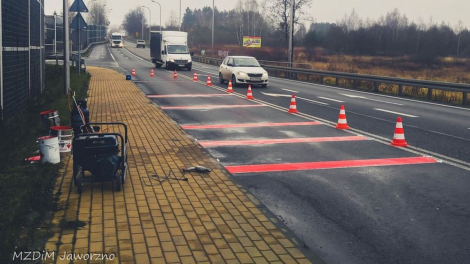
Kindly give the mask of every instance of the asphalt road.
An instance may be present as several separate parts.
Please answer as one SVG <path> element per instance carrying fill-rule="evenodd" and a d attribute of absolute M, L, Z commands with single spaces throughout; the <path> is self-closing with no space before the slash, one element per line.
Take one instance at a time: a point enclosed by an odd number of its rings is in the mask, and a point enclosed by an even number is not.
<path fill-rule="evenodd" d="M 149 73 L 152 65 L 148 60 L 148 49 L 136 49 L 128 45 L 128 49 L 110 49 L 105 46 L 96 46 L 86 64 L 117 68 L 129 75 L 133 67 L 138 71 L 134 81 L 145 94 L 155 96 L 152 100 L 179 124 L 230 171 L 234 171 L 234 179 L 252 193 L 295 233 L 304 240 L 305 247 L 328 263 L 468 263 L 470 258 L 470 200 L 469 109 L 304 83 L 272 78 L 268 88 L 253 88 L 254 101 L 245 100 L 246 87 L 235 87 L 235 95 L 225 95 L 226 84 L 218 84 L 216 67 L 195 62 L 193 67 L 199 74 L 199 79 L 205 82 L 207 73 L 211 75 L 214 86 L 210 87 L 191 81 L 193 72 L 179 71 L 177 79 L 173 79 L 173 73 L 155 68 L 155 78 L 151 78 Z M 398 114 L 403 118 L 406 138 L 411 147 L 404 149 L 389 146 Z M 348 123 L 354 129 L 350 131 L 335 130 L 332 126 L 337 120 L 340 105 L 345 105 Z M 300 115 L 286 114 L 290 100 L 289 95 L 295 92 Z M 299 169 L 285 169 L 293 162 Z M 423 165 L 422 156 L 432 156 Z M 306 143 L 297 143 L 307 139 L 314 139 Z M 268 171 L 274 168 L 284 168 L 279 171 Z M 246 169 L 249 173 L 236 173 Z M 218 124 L 219 128 L 206 126 Z M 302 124 L 314 121 L 321 123 Z M 390 166 L 389 161 L 397 162 Z"/>

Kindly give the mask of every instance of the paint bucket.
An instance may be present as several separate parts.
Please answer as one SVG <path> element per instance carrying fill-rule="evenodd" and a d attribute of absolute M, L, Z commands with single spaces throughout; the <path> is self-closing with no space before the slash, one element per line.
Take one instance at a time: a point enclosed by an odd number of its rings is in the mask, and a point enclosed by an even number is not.
<path fill-rule="evenodd" d="M 56 136 L 58 137 L 59 149 L 60 155 L 63 157 L 69 156 L 71 153 L 72 145 L 73 133 L 73 129 L 72 127 L 64 126 L 52 126 L 54 127 L 50 127 L 50 133 L 48 133 L 52 136 Z"/>
<path fill-rule="evenodd" d="M 40 153 L 44 156 L 41 160 L 42 165 L 43 164 L 47 162 L 54 164 L 59 163 L 60 161 L 60 155 L 59 148 L 58 137 L 54 136 L 46 136 L 38 138 L 39 146 Z"/>
<path fill-rule="evenodd" d="M 58 113 L 58 111 L 52 110 L 48 110 L 40 113 L 41 117 L 42 120 L 46 131 L 48 131 L 51 126 L 60 126 L 60 121 Z"/>

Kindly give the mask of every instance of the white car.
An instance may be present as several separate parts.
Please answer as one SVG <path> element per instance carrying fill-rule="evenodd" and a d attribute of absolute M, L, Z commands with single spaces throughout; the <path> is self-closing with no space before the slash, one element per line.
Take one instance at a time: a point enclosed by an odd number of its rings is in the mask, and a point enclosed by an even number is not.
<path fill-rule="evenodd" d="M 261 67 L 256 58 L 248 56 L 227 56 L 222 63 L 219 68 L 219 81 L 222 85 L 226 81 L 231 80 L 234 87 L 238 84 L 244 84 L 259 85 L 262 87 L 266 87 L 268 84 L 268 73 Z"/>
<path fill-rule="evenodd" d="M 141 48 L 145 48 L 146 44 L 145 40 L 137 40 L 136 44 L 136 48 L 143 47 Z"/>

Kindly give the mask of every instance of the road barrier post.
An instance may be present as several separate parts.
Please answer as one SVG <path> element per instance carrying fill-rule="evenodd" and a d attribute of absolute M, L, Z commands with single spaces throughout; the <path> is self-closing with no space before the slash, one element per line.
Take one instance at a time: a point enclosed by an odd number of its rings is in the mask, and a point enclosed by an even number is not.
<path fill-rule="evenodd" d="M 427 98 L 428 100 L 432 100 L 432 96 L 433 90 L 432 88 L 428 88 Z"/>
<path fill-rule="evenodd" d="M 339 87 L 339 77 L 336 77 L 335 79 L 335 83 L 336 87 Z"/>
<path fill-rule="evenodd" d="M 373 82 L 373 92 L 374 92 L 378 93 L 379 89 L 378 91 L 378 83 L 377 82 Z"/>
<path fill-rule="evenodd" d="M 400 95 L 401 96 L 403 92 L 403 87 L 400 83 L 399 88 L 398 95 Z"/>
<path fill-rule="evenodd" d="M 462 105 L 467 105 L 468 102 L 467 101 L 468 93 L 466 92 L 461 93 L 463 94 Z"/>
<path fill-rule="evenodd" d="M 320 75 L 320 84 L 323 84 L 324 83 L 323 79 L 323 75 Z"/>

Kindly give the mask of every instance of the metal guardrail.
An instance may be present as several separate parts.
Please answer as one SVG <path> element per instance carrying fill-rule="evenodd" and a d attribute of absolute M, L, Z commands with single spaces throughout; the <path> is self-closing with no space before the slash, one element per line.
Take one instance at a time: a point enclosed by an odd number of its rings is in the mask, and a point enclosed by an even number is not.
<path fill-rule="evenodd" d="M 56 54 L 46 54 L 46 59 L 54 59 L 63 60 L 63 53 L 60 53 Z M 84 50 L 80 50 L 82 54 L 86 53 L 89 49 L 95 45 L 108 43 L 108 41 L 104 41 L 100 42 L 96 42 L 90 43 Z M 78 53 L 78 51 L 72 51 L 70 54 L 71 59 L 74 60 L 72 59 L 77 60 L 74 58 Z"/>
<path fill-rule="evenodd" d="M 462 102 L 463 105 L 467 105 L 467 98 L 470 91 L 470 84 L 457 83 L 441 82 L 422 80 L 380 76 L 327 71 L 276 66 L 268 65 L 261 63 L 261 66 L 270 73 L 275 73 L 278 77 L 280 72 L 289 73 L 285 75 L 297 79 L 297 74 L 306 75 L 308 81 L 310 75 L 315 75 L 320 77 L 320 83 L 324 85 L 324 77 L 335 77 L 335 86 L 339 86 L 339 79 L 348 79 L 353 80 L 353 87 L 356 88 L 357 81 L 367 81 L 373 83 L 373 92 L 379 92 L 379 84 L 384 83 L 389 84 L 398 85 L 398 95 L 403 95 L 403 86 L 407 86 L 421 88 L 427 88 L 427 98 L 431 101 L 433 93 L 433 89 L 446 91 L 461 92 L 463 97 Z M 219 66 L 223 60 L 216 58 L 211 58 L 199 56 L 193 56 L 192 58 L 196 61 Z"/>
<path fill-rule="evenodd" d="M 278 61 L 274 61 L 258 60 L 260 63 L 261 64 L 267 66 L 275 66 L 297 68 L 307 69 L 311 69 L 312 68 L 310 63 L 295 63 Z"/>

